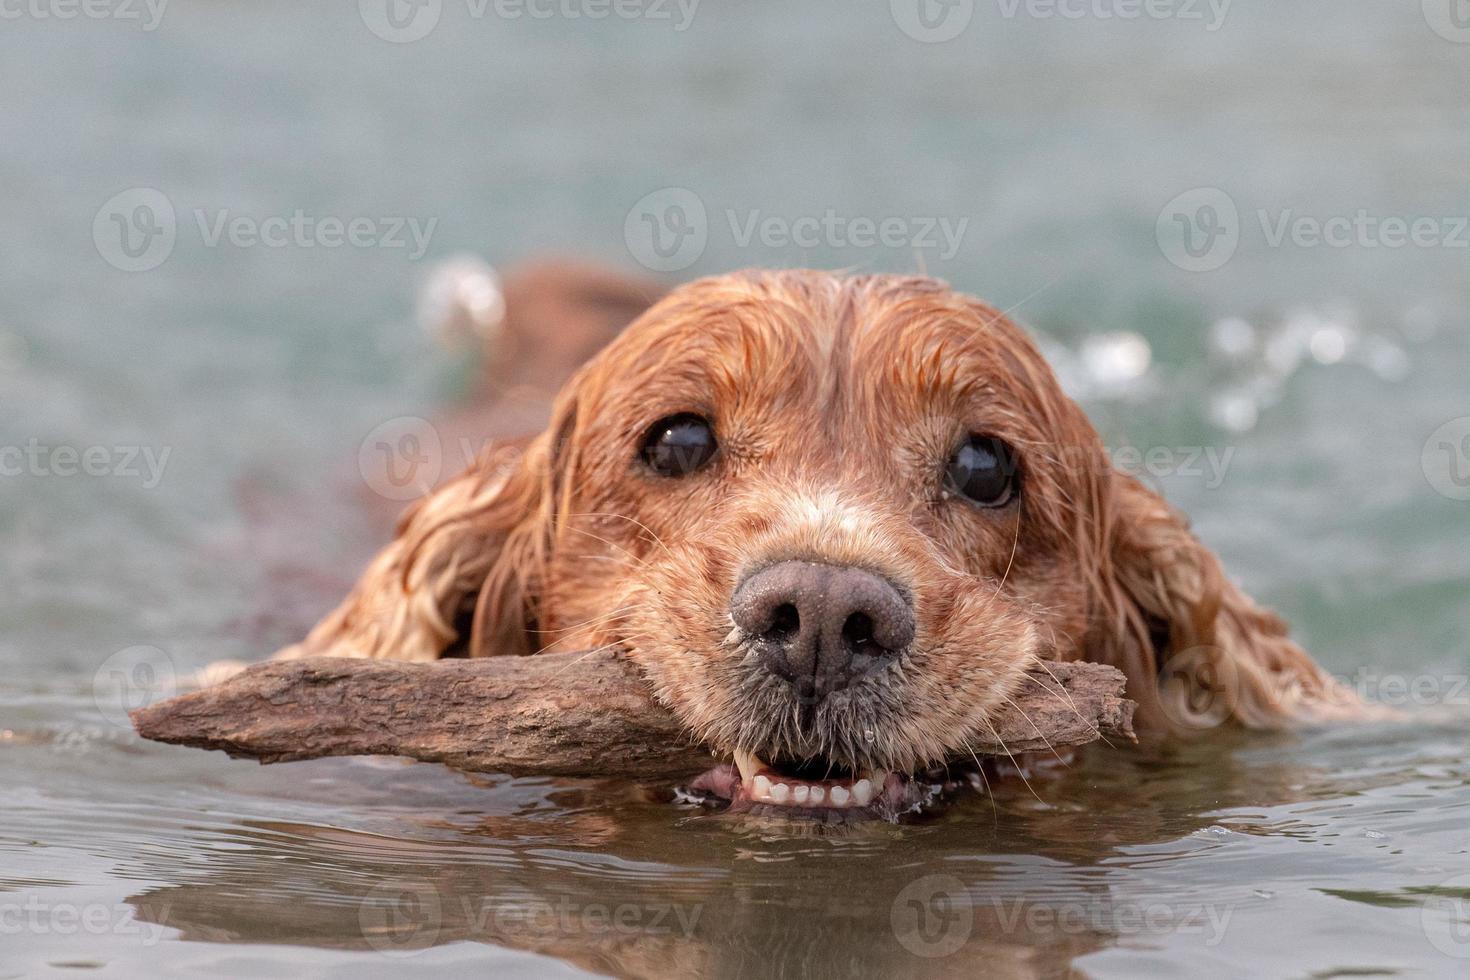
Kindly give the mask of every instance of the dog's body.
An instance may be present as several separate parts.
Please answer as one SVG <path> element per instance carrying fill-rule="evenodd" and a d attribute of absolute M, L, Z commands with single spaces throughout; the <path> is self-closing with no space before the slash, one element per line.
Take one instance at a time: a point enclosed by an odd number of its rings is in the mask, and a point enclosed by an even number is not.
<path fill-rule="evenodd" d="M 559 368 L 587 356 L 550 408 L 550 427 L 528 443 L 487 452 L 411 509 L 346 601 L 289 654 L 419 659 L 615 647 L 636 661 L 689 730 L 740 764 L 726 792 L 739 802 L 800 808 L 897 804 L 906 775 L 963 750 L 1033 661 L 1091 659 L 1123 669 L 1146 728 L 1175 732 L 1227 720 L 1258 728 L 1352 709 L 1352 700 L 1287 637 L 1284 624 L 1237 590 L 1178 514 L 1139 481 L 1111 470 L 1097 435 L 1024 334 L 1000 313 L 929 278 L 751 271 L 690 283 L 638 312 L 657 288 L 546 268 L 507 283 L 506 334 L 540 367 L 497 361 L 501 389 L 514 380 L 555 385 Z M 535 333 L 561 329 L 558 345 L 537 343 Z M 821 766 L 840 780 L 806 778 Z"/>

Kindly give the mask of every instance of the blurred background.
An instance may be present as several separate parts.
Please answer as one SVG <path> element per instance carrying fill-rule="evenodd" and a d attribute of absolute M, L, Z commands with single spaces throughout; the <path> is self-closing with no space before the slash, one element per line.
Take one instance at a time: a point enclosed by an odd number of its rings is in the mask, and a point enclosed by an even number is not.
<path fill-rule="evenodd" d="M 1138 936 L 1109 919 L 1080 931 L 976 924 L 963 940 L 1018 974 L 1331 973 L 1344 968 L 1452 976 L 1470 952 L 1463 688 L 1470 620 L 1470 322 L 1470 10 L 1463 1 L 915 0 L 714 3 L 710 0 L 259 0 L 0 0 L 0 784 L 0 930 L 0 976 L 102 966 L 120 976 L 227 969 L 232 975 L 392 973 L 363 916 L 365 888 L 430 881 L 436 927 L 414 969 L 491 965 L 512 975 L 801 972 L 849 976 L 875 968 L 961 976 L 976 953 L 915 954 L 890 922 L 890 898 L 941 870 L 970 901 L 1163 903 L 1174 926 Z M 661 807 L 620 809 L 595 792 L 505 779 L 482 787 L 437 770 L 327 761 L 278 770 L 136 743 L 120 714 L 144 674 L 169 678 L 221 658 L 257 659 L 298 637 L 374 546 L 376 530 L 354 501 L 375 489 L 358 451 L 384 424 L 437 413 L 467 386 L 475 356 L 437 343 L 426 289 L 473 256 L 497 265 L 544 254 L 573 255 L 671 282 L 751 265 L 933 273 L 1030 325 L 1123 464 L 1162 486 L 1253 595 L 1280 610 L 1327 668 L 1375 697 L 1387 678 L 1429 679 L 1424 725 L 1365 741 L 1333 733 L 1231 747 L 1188 765 L 1102 757 L 1050 795 L 1086 801 L 1089 818 L 1025 796 L 847 845 L 732 835 Z M 589 903 L 696 896 L 704 931 L 609 942 L 444 924 L 468 894 L 514 909 L 548 889 Z M 1203 894 L 1237 913 L 1214 945 L 1178 926 Z M 56 908 L 96 909 L 107 930 L 58 929 Z M 119 933 L 163 910 L 157 935 Z"/>

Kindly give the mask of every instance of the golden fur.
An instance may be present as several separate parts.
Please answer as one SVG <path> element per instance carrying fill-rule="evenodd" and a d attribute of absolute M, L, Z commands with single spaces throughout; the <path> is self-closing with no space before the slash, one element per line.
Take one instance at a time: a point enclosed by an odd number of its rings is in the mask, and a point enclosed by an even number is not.
<path fill-rule="evenodd" d="M 809 754 L 906 770 L 962 751 L 1032 661 L 1087 659 L 1123 669 L 1145 726 L 1174 733 L 1230 720 L 1257 729 L 1353 709 L 1354 701 L 1288 639 L 1285 625 L 1234 586 L 1178 513 L 1139 481 L 1110 469 L 1098 435 L 1023 332 L 998 311 L 925 277 L 849 276 L 810 271 L 747 271 L 685 284 L 654 305 L 574 374 L 554 404 L 550 427 L 527 445 L 493 450 L 413 507 L 344 603 L 286 656 L 326 654 L 420 660 L 612 646 L 627 651 L 690 730 L 717 749 Z M 798 728 L 769 701 L 736 637 L 729 611 L 731 592 L 749 571 L 790 557 L 857 566 L 885 575 L 914 599 L 916 639 L 877 688 L 843 702 L 816 728 Z M 1001 437 L 1018 451 L 1023 483 L 1018 501 L 994 511 L 975 508 L 943 492 L 941 477 L 952 446 L 973 431 Z M 638 464 L 639 440 L 654 421 L 684 411 L 710 418 L 721 448 L 710 467 L 681 479 L 660 479 Z"/>

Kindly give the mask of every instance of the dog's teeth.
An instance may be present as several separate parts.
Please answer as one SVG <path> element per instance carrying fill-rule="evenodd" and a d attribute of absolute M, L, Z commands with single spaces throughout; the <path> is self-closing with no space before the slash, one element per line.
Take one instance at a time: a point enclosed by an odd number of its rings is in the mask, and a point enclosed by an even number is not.
<path fill-rule="evenodd" d="M 809 799 L 811 804 L 815 805 L 819 805 L 824 802 L 825 792 L 823 788 L 819 786 L 811 786 Z"/>
<path fill-rule="evenodd" d="M 755 777 L 766 765 L 755 753 L 737 749 L 734 753 L 734 759 L 743 784 L 749 786 Z"/>
<path fill-rule="evenodd" d="M 783 783 L 775 783 L 771 789 L 771 797 L 774 802 L 780 804 L 786 803 L 791 794 L 791 788 L 787 785 Z"/>
<path fill-rule="evenodd" d="M 852 785 L 853 801 L 859 806 L 867 806 L 873 798 L 874 792 L 873 782 L 866 778 L 862 778 Z"/>
<path fill-rule="evenodd" d="M 851 795 L 848 789 L 841 786 L 833 786 L 830 791 L 830 798 L 833 805 L 841 807 L 846 805 Z"/>
<path fill-rule="evenodd" d="M 799 805 L 804 805 L 808 802 L 811 792 L 811 788 L 804 784 L 795 786 L 793 793 L 793 801 Z"/>
<path fill-rule="evenodd" d="M 752 790 L 753 797 L 759 800 L 769 800 L 772 795 L 772 783 L 765 775 L 757 775 L 754 780 Z"/>

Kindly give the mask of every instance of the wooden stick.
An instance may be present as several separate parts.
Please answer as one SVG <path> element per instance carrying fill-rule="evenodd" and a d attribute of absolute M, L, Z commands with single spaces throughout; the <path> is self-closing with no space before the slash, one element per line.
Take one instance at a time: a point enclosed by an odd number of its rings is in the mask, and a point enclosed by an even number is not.
<path fill-rule="evenodd" d="M 551 654 L 418 663 L 326 657 L 258 663 L 220 684 L 133 711 L 131 717 L 138 732 L 147 739 L 209 749 L 270 763 L 349 755 L 397 755 L 471 771 L 521 775 L 661 779 L 694 774 L 712 765 L 710 752 L 695 744 L 669 710 L 657 703 L 637 668 L 612 652 Z M 1008 706 L 993 719 L 995 733 L 974 746 L 977 754 L 1001 755 L 1080 745 L 1101 738 L 1131 740 L 1134 703 L 1123 698 L 1124 675 L 1109 666 L 1054 663 L 1032 671 Z"/>

